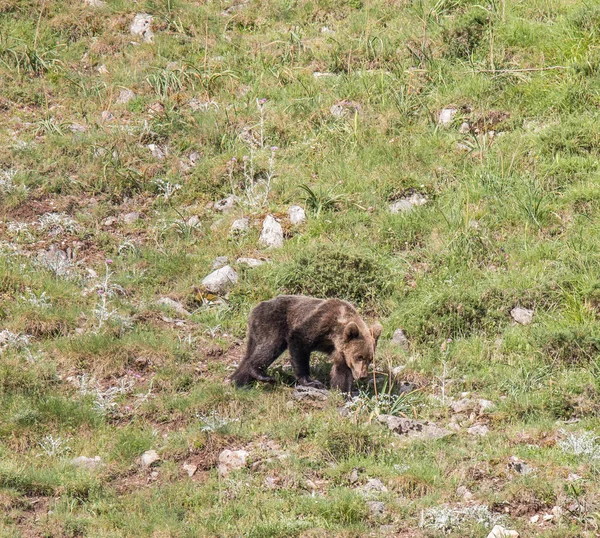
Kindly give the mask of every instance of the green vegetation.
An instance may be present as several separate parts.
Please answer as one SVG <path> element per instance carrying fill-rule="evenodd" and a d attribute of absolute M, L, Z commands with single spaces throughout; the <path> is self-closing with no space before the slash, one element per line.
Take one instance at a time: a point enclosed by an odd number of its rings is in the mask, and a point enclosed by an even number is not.
<path fill-rule="evenodd" d="M 526 537 L 593 537 L 600 527 L 598 421 L 600 390 L 600 7 L 571 0 L 493 0 L 489 5 L 468 0 L 257 1 L 117 0 L 0 0 L 0 536 L 112 537 L 281 536 L 485 536 L 496 520 Z M 377 359 L 378 385 L 361 384 L 359 399 L 347 406 L 339 393 L 324 402 L 294 401 L 290 369 L 280 360 L 272 368 L 278 384 L 238 391 L 222 382 L 242 356 L 247 315 L 256 303 L 281 293 L 300 293 L 351 300 L 366 318 L 385 325 Z M 383 412 L 430 421 L 456 431 L 444 439 L 405 443 L 376 419 Z M 240 280 L 221 298 L 201 287 L 217 256 L 226 256 Z M 262 222 L 269 213 L 282 224 L 284 247 L 268 250 L 258 243 Z M 224 477 L 217 472 L 218 456 L 225 449 L 248 451 L 248 465 Z M 464 394 L 496 404 L 483 412 L 458 412 L 451 407 Z M 129 32 L 136 12 L 152 14 L 152 41 Z M 286 212 L 292 204 L 305 207 L 307 222 L 293 226 Z M 510 317 L 515 306 L 534 311 L 532 322 L 521 326 Z M 75 456 L 100 457 L 101 464 L 90 469 L 72 464 Z M 394 214 L 389 206 L 424 197 L 426 203 Z M 324 357 L 315 357 L 315 374 L 326 382 L 329 366 Z M 406 349 L 389 341 L 399 326 L 410 340 Z M 156 449 L 161 459 L 147 469 L 139 456 Z M 220 212 L 214 204 L 235 193 L 232 211 Z M 270 261 L 257 268 L 235 261 L 246 256 Z M 379 479 L 386 490 L 364 494 L 369 479 Z M 249 231 L 231 233 L 232 222 L 245 216 Z M 512 456 L 526 463 L 531 473 L 516 473 Z M 467 432 L 473 424 L 490 428 L 484 437 Z M 371 499 L 386 503 L 382 515 L 374 512 Z"/>

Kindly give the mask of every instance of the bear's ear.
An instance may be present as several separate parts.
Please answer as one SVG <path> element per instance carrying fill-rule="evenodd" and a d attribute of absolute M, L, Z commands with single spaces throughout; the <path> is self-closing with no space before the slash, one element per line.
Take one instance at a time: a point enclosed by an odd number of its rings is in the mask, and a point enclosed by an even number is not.
<path fill-rule="evenodd" d="M 349 341 L 358 337 L 359 335 L 359 330 L 357 324 L 354 322 L 350 322 L 345 326 L 344 333 L 344 340 Z"/>
<path fill-rule="evenodd" d="M 376 344 L 382 332 L 383 328 L 381 324 L 377 323 L 371 327 L 371 333 L 374 340 Z"/>

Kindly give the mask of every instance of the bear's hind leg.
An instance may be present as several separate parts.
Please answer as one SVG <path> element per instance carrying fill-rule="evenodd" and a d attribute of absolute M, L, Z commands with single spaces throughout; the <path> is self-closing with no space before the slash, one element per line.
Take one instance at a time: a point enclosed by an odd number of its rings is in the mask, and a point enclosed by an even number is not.
<path fill-rule="evenodd" d="M 248 340 L 248 344 L 246 354 L 238 368 L 231 377 L 231 381 L 238 386 L 246 385 L 255 380 L 263 382 L 275 382 L 274 378 L 265 374 L 265 370 L 282 354 L 286 347 L 284 340 L 268 340 L 257 343 L 254 337 L 250 336 Z"/>

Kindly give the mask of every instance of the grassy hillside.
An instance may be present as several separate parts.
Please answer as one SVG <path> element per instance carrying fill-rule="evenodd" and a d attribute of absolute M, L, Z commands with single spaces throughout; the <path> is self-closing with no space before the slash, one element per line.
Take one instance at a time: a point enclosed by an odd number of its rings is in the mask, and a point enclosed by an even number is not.
<path fill-rule="evenodd" d="M 600 524 L 600 446 L 596 442 L 600 396 L 600 6 L 573 0 L 355 0 L 183 1 L 0 0 L 0 535 L 9 537 L 384 536 L 486 536 L 493 521 L 529 537 L 594 537 Z M 365 383 L 351 405 L 335 392 L 325 401 L 295 401 L 291 370 L 284 360 L 273 365 L 276 386 L 237 390 L 222 382 L 242 357 L 247 316 L 255 303 L 283 292 L 338 297 L 355 302 L 366 319 L 385 325 L 377 358 L 377 388 Z M 432 421 L 455 432 L 444 439 L 406 442 L 377 421 L 380 412 Z M 240 278 L 221 298 L 201 285 L 219 256 L 225 256 Z M 284 229 L 283 248 L 264 248 L 258 241 L 265 216 L 273 215 Z M 248 451 L 246 466 L 223 477 L 217 471 L 218 456 L 224 449 Z M 135 14 L 148 14 L 151 34 L 131 34 Z M 287 212 L 293 204 L 305 208 L 307 221 L 294 226 Z M 533 311 L 531 324 L 516 323 L 510 313 L 517 307 Z M 402 200 L 426 202 L 395 214 L 390 207 Z M 316 356 L 316 376 L 326 382 L 329 364 Z M 410 345 L 396 346 L 390 339 L 402 327 Z M 139 457 L 153 449 L 161 459 L 145 467 Z M 269 261 L 255 268 L 236 261 L 242 256 Z M 232 233 L 232 222 L 247 217 L 249 230 Z M 221 211 L 218 201 L 236 195 L 231 210 Z M 80 456 L 99 459 L 82 466 L 71 461 Z"/>

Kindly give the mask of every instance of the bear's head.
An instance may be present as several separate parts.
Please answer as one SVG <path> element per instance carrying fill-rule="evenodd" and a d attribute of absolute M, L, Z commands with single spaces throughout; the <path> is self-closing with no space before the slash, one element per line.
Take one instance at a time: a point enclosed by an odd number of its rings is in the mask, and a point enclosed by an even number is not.
<path fill-rule="evenodd" d="M 341 351 L 345 359 L 346 364 L 351 369 L 354 380 L 367 377 L 368 373 L 368 367 L 372 362 L 374 357 L 377 341 L 382 331 L 382 327 L 378 322 L 370 328 L 363 323 L 359 324 L 353 321 L 349 321 L 344 329 L 343 342 Z"/>

